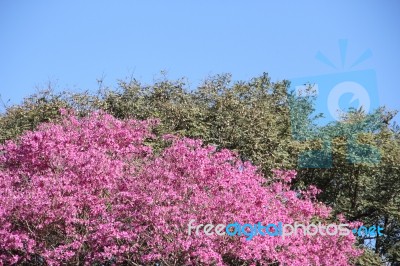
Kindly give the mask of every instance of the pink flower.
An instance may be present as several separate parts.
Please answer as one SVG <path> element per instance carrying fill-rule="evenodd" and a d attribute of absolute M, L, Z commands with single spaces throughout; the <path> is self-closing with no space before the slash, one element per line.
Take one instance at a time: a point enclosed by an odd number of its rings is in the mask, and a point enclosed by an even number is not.
<path fill-rule="evenodd" d="M 319 190 L 313 186 L 301 196 L 290 189 L 289 184 L 297 172 L 276 170 L 273 177 L 274 181 L 269 187 L 265 186 L 265 178 L 259 175 L 256 167 L 247 162 L 243 163 L 236 154 L 225 149 L 217 152 L 215 147 L 203 145 L 200 140 L 182 139 L 169 135 L 164 138 L 173 143 L 160 154 L 153 153 L 151 148 L 145 144 L 147 139 L 155 137 L 150 133 L 157 121 L 118 120 L 107 114 L 96 112 L 85 118 L 78 118 L 68 111 L 63 109 L 64 118 L 61 124 L 42 124 L 37 131 L 25 133 L 17 142 L 10 141 L 0 147 L 0 262 L 5 265 L 29 260 L 36 253 L 50 265 L 75 264 L 83 259 L 85 263 L 112 261 L 117 264 L 130 261 L 140 264 L 150 264 L 162 260 L 184 265 L 214 264 L 226 265 L 233 261 L 241 261 L 249 264 L 278 262 L 284 265 L 348 265 L 349 259 L 359 256 L 361 252 L 354 248 L 355 236 L 295 236 L 290 238 L 264 237 L 257 236 L 250 242 L 243 238 L 199 235 L 187 235 L 187 224 L 192 218 L 198 223 L 227 224 L 234 221 L 245 223 L 308 222 L 315 218 L 326 219 L 330 214 L 330 208 L 313 201 Z"/>

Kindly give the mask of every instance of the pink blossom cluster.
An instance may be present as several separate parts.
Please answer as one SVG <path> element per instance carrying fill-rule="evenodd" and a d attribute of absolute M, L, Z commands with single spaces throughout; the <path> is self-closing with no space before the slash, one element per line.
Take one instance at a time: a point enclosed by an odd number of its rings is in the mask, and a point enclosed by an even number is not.
<path fill-rule="evenodd" d="M 201 141 L 183 138 L 165 137 L 171 144 L 161 152 L 154 152 L 149 144 L 154 137 L 151 132 L 156 121 L 119 120 L 109 115 L 96 112 L 85 118 L 79 118 L 66 112 L 60 124 L 44 123 L 35 131 L 26 133 L 15 141 L 9 141 L 0 147 L 0 265 L 38 261 L 51 265 L 72 264 L 114 263 L 182 265 L 230 265 L 235 263 L 249 265 L 268 265 L 275 262 L 281 265 L 349 265 L 350 260 L 360 255 L 360 251 L 353 247 L 355 236 L 300 236 L 285 238 L 255 236 L 252 241 L 246 241 L 244 237 L 187 235 L 188 222 L 193 218 L 197 223 L 214 224 L 235 222 L 250 223 L 280 221 L 284 223 L 324 221 L 330 217 L 331 210 L 314 199 L 319 190 L 313 187 L 304 192 L 292 191 L 289 187 L 290 182 L 296 175 L 295 171 L 277 171 L 268 184 L 255 167 L 248 162 L 242 162 L 235 153 L 225 149 L 218 151 L 215 147 L 203 145 Z"/>

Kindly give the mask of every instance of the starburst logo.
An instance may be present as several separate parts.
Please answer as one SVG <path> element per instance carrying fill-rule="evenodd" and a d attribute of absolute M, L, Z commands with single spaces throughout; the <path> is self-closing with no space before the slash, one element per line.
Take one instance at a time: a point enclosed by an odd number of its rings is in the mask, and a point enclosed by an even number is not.
<path fill-rule="evenodd" d="M 336 120 L 340 120 L 341 115 L 348 110 L 346 108 L 353 108 L 358 109 L 362 108 L 367 113 L 370 111 L 371 103 L 369 94 L 366 88 L 365 89 L 362 85 L 355 81 L 344 81 L 334 86 L 330 92 L 327 99 L 327 103 L 329 114 Z M 340 40 L 339 43 L 340 54 L 341 64 L 342 69 L 345 69 L 346 61 L 348 44 L 347 40 Z M 368 59 L 373 55 L 370 49 L 366 49 L 350 66 L 350 70 Z M 316 59 L 334 69 L 338 69 L 338 67 L 326 56 L 321 52 L 317 52 Z M 341 99 L 347 95 L 351 95 L 351 100 L 345 104 L 345 107 L 341 106 Z"/>
<path fill-rule="evenodd" d="M 306 120 L 303 115 L 316 115 L 322 113 L 323 117 L 318 122 L 319 126 L 325 126 L 341 120 L 344 114 L 351 110 L 362 110 L 366 113 L 370 113 L 379 106 L 377 85 L 376 84 L 376 75 L 374 69 L 358 70 L 353 70 L 367 60 L 372 56 L 372 52 L 368 49 L 361 53 L 354 62 L 347 63 L 348 44 L 347 40 L 339 40 L 340 60 L 340 67 L 320 51 L 316 55 L 316 59 L 326 65 L 332 68 L 334 72 L 330 74 L 297 78 L 291 79 L 291 84 L 290 91 L 294 91 L 297 98 L 312 94 L 315 98 L 314 106 L 315 110 L 313 114 L 308 114 L 298 106 L 291 105 L 292 132 L 294 138 L 300 141 L 310 140 L 314 137 L 302 122 Z M 325 168 L 331 167 L 331 139 L 339 136 L 333 135 L 328 136 L 324 136 L 323 151 L 314 151 L 302 154 L 303 159 L 299 158 L 300 167 Z M 358 145 L 355 135 L 365 132 L 365 127 L 359 132 L 353 132 L 346 138 L 351 139 L 348 150 L 352 152 L 349 156 L 349 160 L 354 163 L 361 162 L 371 154 L 371 150 L 365 149 Z M 375 156 L 373 161 L 376 161 L 377 156 Z"/>

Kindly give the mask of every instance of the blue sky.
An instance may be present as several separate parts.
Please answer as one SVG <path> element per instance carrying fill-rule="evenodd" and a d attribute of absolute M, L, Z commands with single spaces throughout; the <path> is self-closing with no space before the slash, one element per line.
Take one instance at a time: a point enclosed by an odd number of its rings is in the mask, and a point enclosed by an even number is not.
<path fill-rule="evenodd" d="M 116 86 L 116 81 L 132 75 L 145 83 L 150 83 L 160 75 L 160 70 L 165 70 L 170 78 L 187 77 L 193 88 L 209 75 L 231 72 L 234 80 L 246 80 L 268 71 L 273 80 L 341 75 L 353 71 L 373 70 L 376 84 L 372 88 L 371 101 L 396 109 L 400 109 L 400 90 L 398 84 L 400 75 L 400 2 L 396 1 L 240 1 L 62 1 L 40 1 L 2 0 L 0 4 L 0 93 L 3 100 L 17 103 L 40 87 L 45 87 L 49 81 L 55 84 L 58 90 L 96 90 L 98 86 L 96 80 L 103 77 L 105 86 Z M 364 53 L 368 55 L 357 65 L 350 67 Z M 337 68 L 329 66 L 326 60 L 321 60 L 321 53 Z M 343 54 L 343 40 L 347 40 L 346 53 Z"/>

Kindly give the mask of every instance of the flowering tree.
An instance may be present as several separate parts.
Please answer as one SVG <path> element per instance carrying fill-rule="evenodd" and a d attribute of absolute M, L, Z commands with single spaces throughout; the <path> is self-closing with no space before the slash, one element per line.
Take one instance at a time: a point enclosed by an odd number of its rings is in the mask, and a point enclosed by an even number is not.
<path fill-rule="evenodd" d="M 292 224 L 297 221 L 306 223 L 317 220 L 324 222 L 330 215 L 330 209 L 314 200 L 318 190 L 313 187 L 302 193 L 289 190 L 289 183 L 297 174 L 293 171 L 275 171 L 275 175 L 269 183 L 258 172 L 256 167 L 247 162 L 243 163 L 235 154 L 227 150 L 216 151 L 215 147 L 202 145 L 202 141 L 164 136 L 165 141 L 170 141 L 171 145 L 160 153 L 153 152 L 147 141 L 152 138 L 151 129 L 155 121 L 118 120 L 107 114 L 94 113 L 87 117 L 79 119 L 72 114 L 65 114 L 61 124 L 42 124 L 37 131 L 26 133 L 17 140 L 8 142 L 0 147 L 0 260 L 3 265 L 27 262 L 38 265 L 126 263 L 134 265 L 143 264 L 188 265 L 229 265 L 234 264 L 259 265 L 348 265 L 351 259 L 361 254 L 354 246 L 355 236 L 314 236 L 294 235 L 288 238 L 255 236 L 250 242 L 243 237 L 196 234 L 188 235 L 188 222 L 193 219 L 199 224 L 258 223 L 282 222 Z"/>

